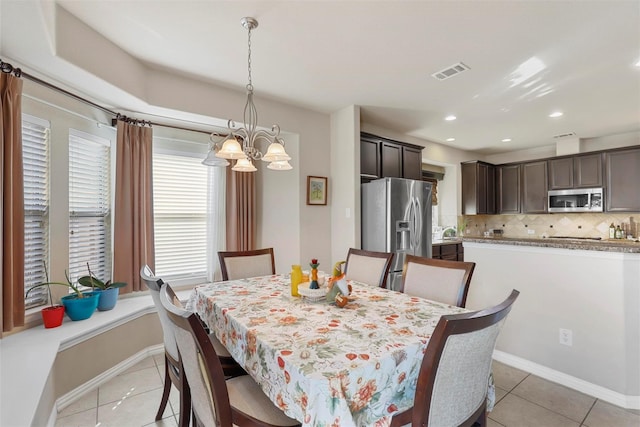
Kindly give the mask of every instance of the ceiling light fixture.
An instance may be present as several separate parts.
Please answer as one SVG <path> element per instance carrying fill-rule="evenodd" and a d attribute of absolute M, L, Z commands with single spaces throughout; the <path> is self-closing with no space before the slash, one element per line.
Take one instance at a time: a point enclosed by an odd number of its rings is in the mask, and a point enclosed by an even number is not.
<path fill-rule="evenodd" d="M 457 119 L 458 118 L 454 115 L 449 115 L 445 117 L 445 120 L 448 121 L 452 121 Z"/>
<path fill-rule="evenodd" d="M 563 113 L 559 111 L 557 111 L 550 114 L 549 115 L 550 118 L 557 118 L 563 116 Z"/>
<path fill-rule="evenodd" d="M 502 139 L 502 142 L 510 142 L 513 140 L 510 138 L 506 138 Z"/>
<path fill-rule="evenodd" d="M 213 166 L 226 166 L 230 163 L 224 159 L 236 160 L 236 164 L 231 169 L 240 172 L 253 172 L 257 170 L 253 163 L 254 159 L 269 162 L 268 168 L 274 170 L 292 170 L 291 165 L 287 162 L 292 158 L 285 152 L 284 141 L 280 136 L 280 127 L 276 124 L 272 125 L 271 131 L 257 129 L 258 121 L 258 115 L 253 99 L 253 90 L 251 70 L 251 33 L 258 25 L 258 21 L 251 17 L 245 17 L 241 19 L 242 26 L 248 30 L 248 69 L 247 100 L 245 105 L 243 118 L 244 122 L 243 126 L 236 128 L 236 123 L 232 120 L 227 121 L 228 134 L 223 140 L 215 142 L 220 135 L 216 133 L 212 134 L 210 138 L 212 143 L 207 158 L 201 163 Z M 263 154 L 257 147 L 257 142 L 264 141 L 269 143 L 266 154 Z"/>
<path fill-rule="evenodd" d="M 447 142 L 451 142 L 455 141 L 455 138 L 447 138 L 446 140 Z"/>

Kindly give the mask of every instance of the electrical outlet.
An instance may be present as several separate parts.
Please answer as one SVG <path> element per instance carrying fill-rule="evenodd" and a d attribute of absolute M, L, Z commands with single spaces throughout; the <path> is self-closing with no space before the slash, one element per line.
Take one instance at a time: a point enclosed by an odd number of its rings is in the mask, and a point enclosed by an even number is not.
<path fill-rule="evenodd" d="M 572 346 L 572 330 L 560 328 L 559 331 L 559 343 L 563 345 L 570 346 Z"/>
<path fill-rule="evenodd" d="M 535 230 L 529 229 L 527 230 L 529 231 L 527 231 L 529 235 L 531 235 L 535 234 Z"/>

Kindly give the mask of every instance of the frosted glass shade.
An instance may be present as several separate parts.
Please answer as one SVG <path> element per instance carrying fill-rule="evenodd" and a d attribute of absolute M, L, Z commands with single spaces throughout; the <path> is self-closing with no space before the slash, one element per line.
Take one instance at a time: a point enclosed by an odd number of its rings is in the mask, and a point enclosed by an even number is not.
<path fill-rule="evenodd" d="M 275 161 L 270 163 L 267 167 L 268 168 L 274 170 L 291 170 L 292 168 L 288 161 L 284 160 L 282 161 Z"/>
<path fill-rule="evenodd" d="M 236 163 L 232 168 L 233 171 L 242 172 L 253 172 L 257 170 L 255 166 L 253 165 L 252 161 L 246 158 L 240 158 L 242 159 L 238 159 Z"/>
<path fill-rule="evenodd" d="M 208 153 L 206 157 L 202 162 L 203 165 L 217 167 L 225 167 L 229 165 L 230 163 L 225 159 L 217 157 L 215 152 L 212 148 Z"/>
<path fill-rule="evenodd" d="M 235 138 L 230 134 L 224 141 L 221 149 L 216 153 L 216 157 L 227 159 L 246 159 L 246 155 L 243 151 L 242 147 Z"/>
<path fill-rule="evenodd" d="M 286 152 L 283 145 L 278 142 L 272 142 L 269 146 L 266 154 L 262 158 L 262 160 L 267 162 L 282 161 L 287 161 L 291 159 L 291 158 Z"/>

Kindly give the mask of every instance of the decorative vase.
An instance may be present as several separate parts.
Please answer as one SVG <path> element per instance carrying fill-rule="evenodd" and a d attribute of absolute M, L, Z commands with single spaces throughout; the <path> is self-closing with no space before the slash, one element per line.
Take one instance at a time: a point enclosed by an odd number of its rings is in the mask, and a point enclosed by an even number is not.
<path fill-rule="evenodd" d="M 302 282 L 302 278 L 303 274 L 301 269 L 301 265 L 292 265 L 291 278 L 291 295 L 295 297 L 300 296 L 298 290 L 298 285 Z"/>
<path fill-rule="evenodd" d="M 44 327 L 47 328 L 54 328 L 60 326 L 62 323 L 65 311 L 65 307 L 61 305 L 57 305 L 44 308 L 40 311 L 43 319 Z"/>
<path fill-rule="evenodd" d="M 317 268 L 319 265 L 317 259 L 312 259 L 310 264 L 311 270 L 311 275 L 309 288 L 312 289 L 319 289 L 318 278 L 318 272 Z"/>
<path fill-rule="evenodd" d="M 65 311 L 71 320 L 75 321 L 88 319 L 97 308 L 100 296 L 100 293 L 96 292 L 86 292 L 88 293 L 83 293 L 84 297 L 79 299 L 76 294 L 73 294 L 62 297 L 61 301 L 64 306 Z"/>
<path fill-rule="evenodd" d="M 100 295 L 97 309 L 100 311 L 107 311 L 113 309 L 115 306 L 118 298 L 119 292 L 119 288 L 109 288 L 107 289 L 98 291 Z"/>

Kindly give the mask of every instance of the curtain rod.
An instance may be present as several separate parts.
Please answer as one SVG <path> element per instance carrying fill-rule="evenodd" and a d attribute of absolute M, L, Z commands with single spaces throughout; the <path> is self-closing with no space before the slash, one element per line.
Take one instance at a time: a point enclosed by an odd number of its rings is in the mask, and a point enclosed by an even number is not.
<path fill-rule="evenodd" d="M 41 79 L 12 66 L 10 63 L 5 62 L 0 59 L 0 71 L 8 74 L 12 74 L 19 78 L 24 78 L 46 87 L 50 89 L 61 93 L 76 100 L 91 106 L 113 116 L 111 123 L 112 126 L 116 126 L 117 120 L 122 120 L 130 124 L 141 125 L 157 126 L 195 132 L 211 135 L 211 132 L 201 130 L 166 124 L 130 118 L 93 102 Z M 226 135 L 215 133 L 217 136 L 226 137 Z"/>

